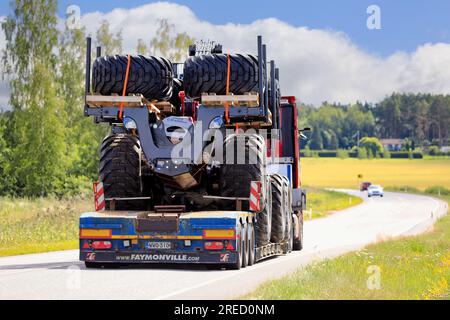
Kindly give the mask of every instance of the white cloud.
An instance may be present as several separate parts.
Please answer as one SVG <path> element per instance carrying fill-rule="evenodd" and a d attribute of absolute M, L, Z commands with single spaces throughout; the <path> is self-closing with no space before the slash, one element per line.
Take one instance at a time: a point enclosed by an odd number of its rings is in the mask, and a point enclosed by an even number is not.
<path fill-rule="evenodd" d="M 296 95 L 301 101 L 318 104 L 325 100 L 346 103 L 358 100 L 376 102 L 393 92 L 411 92 L 450 93 L 450 44 L 441 43 L 435 44 L 424 44 L 411 53 L 399 52 L 383 58 L 361 50 L 343 33 L 326 30 L 312 29 L 305 27 L 295 27 L 274 18 L 254 21 L 250 24 L 234 24 L 216 25 L 199 19 L 188 7 L 172 3 L 160 2 L 129 9 L 116 9 L 107 13 L 95 12 L 82 15 L 82 23 L 90 34 L 95 36 L 95 32 L 103 19 L 108 20 L 113 32 L 122 31 L 125 50 L 133 54 L 138 40 L 142 37 L 147 43 L 157 31 L 158 21 L 161 17 L 167 18 L 176 28 L 177 32 L 186 32 L 197 39 L 211 39 L 222 43 L 225 51 L 251 53 L 256 53 L 256 36 L 261 34 L 268 45 L 268 57 L 275 60 L 280 69 L 282 93 L 288 95 Z"/>
<path fill-rule="evenodd" d="M 450 93 L 450 44 L 424 44 L 411 54 L 399 52 L 384 58 L 362 51 L 343 33 L 302 27 L 295 27 L 274 18 L 254 21 L 250 24 L 234 24 L 216 25 L 199 19 L 188 7 L 166 2 L 145 5 L 128 10 L 117 9 L 105 14 L 97 12 L 83 15 L 82 22 L 93 35 L 101 20 L 108 20 L 114 32 L 122 30 L 125 49 L 129 52 L 133 52 L 139 38 L 149 41 L 156 31 L 158 18 L 164 17 L 174 24 L 178 32 L 185 32 L 198 39 L 210 39 L 220 41 L 226 50 L 233 52 L 241 52 L 256 53 L 256 35 L 261 34 L 268 45 L 268 56 L 276 61 L 280 69 L 283 94 L 296 95 L 301 101 L 317 104 L 325 100 L 345 103 L 359 100 L 376 102 L 394 91 L 406 92 Z"/>

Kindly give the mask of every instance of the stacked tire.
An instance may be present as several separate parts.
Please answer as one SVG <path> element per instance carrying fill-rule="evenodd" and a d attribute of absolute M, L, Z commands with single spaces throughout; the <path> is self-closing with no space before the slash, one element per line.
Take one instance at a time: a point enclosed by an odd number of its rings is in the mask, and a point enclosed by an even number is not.
<path fill-rule="evenodd" d="M 129 75 L 127 86 L 126 95 L 131 94 L 141 94 L 148 99 L 163 100 L 168 100 L 172 97 L 173 83 L 173 71 L 171 62 L 164 58 L 138 55 L 140 56 L 131 56 Z M 94 93 L 105 95 L 117 94 L 122 95 L 125 81 L 128 60 L 128 56 L 122 55 L 116 55 L 114 56 L 106 56 L 97 58 L 94 62 L 93 67 L 92 81 Z"/>
<path fill-rule="evenodd" d="M 184 83 L 186 95 L 190 97 L 200 97 L 202 93 L 215 93 L 219 95 L 226 94 L 226 90 L 228 67 L 228 56 L 225 54 L 208 54 L 206 55 L 194 56 L 187 59 L 184 66 Z M 230 57 L 230 71 L 229 92 L 237 95 L 246 93 L 247 92 L 258 91 L 258 61 L 257 56 L 240 54 L 232 54 Z"/>

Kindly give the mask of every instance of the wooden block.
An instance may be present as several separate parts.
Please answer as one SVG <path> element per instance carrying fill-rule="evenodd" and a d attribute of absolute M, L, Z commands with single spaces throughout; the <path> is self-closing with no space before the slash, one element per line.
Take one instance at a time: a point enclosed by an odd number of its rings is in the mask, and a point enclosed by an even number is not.
<path fill-rule="evenodd" d="M 242 106 L 255 107 L 259 106 L 259 97 L 258 93 L 250 92 L 243 95 L 236 95 L 232 94 L 224 95 L 218 95 L 210 93 L 209 94 L 203 93 L 201 97 L 201 101 L 203 105 L 208 106 L 222 106 L 227 103 L 232 106 Z"/>
<path fill-rule="evenodd" d="M 122 96 L 116 95 L 104 96 L 106 95 L 99 95 L 93 94 L 95 95 L 86 95 L 86 102 L 89 106 L 94 107 L 108 107 L 119 106 L 122 102 L 124 107 L 141 107 L 150 103 L 141 95 Z"/>

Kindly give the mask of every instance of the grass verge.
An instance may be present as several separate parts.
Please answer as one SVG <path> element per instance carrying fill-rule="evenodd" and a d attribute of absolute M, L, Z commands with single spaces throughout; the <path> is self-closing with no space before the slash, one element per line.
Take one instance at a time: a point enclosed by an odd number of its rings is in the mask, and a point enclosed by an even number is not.
<path fill-rule="evenodd" d="M 450 216 L 446 215 L 436 223 L 432 231 L 422 235 L 394 240 L 368 246 L 362 250 L 344 255 L 335 259 L 326 260 L 309 265 L 281 279 L 264 283 L 252 293 L 243 298 L 248 299 L 450 299 Z M 379 289 L 373 289 L 377 287 L 376 275 L 379 271 L 380 276 Z M 450 203 L 450 195 L 440 197 Z M 368 287 L 372 285 L 372 290 Z"/>
<path fill-rule="evenodd" d="M 92 199 L 79 198 L 63 199 L 53 199 L 49 198 L 29 199 L 0 198 L 0 256 L 6 256 L 59 250 L 74 249 L 78 247 L 78 219 L 81 212 L 93 210 Z"/>
<path fill-rule="evenodd" d="M 307 188 L 307 211 L 304 215 L 305 220 L 318 218 L 325 217 L 335 211 L 341 210 L 360 204 L 363 200 L 358 197 L 349 195 L 344 193 L 316 188 Z M 311 208 L 311 218 L 309 215 L 309 211 Z"/>

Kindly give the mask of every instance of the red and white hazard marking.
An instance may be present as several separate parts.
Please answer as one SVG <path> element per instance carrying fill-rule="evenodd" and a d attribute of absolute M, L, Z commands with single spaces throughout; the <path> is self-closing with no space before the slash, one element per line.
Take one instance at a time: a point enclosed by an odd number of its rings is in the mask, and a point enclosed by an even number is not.
<path fill-rule="evenodd" d="M 104 194 L 103 183 L 101 182 L 94 182 L 94 192 L 95 206 L 95 210 L 97 211 L 101 211 L 105 209 L 105 201 Z"/>
<path fill-rule="evenodd" d="M 250 206 L 250 210 L 256 212 L 256 211 L 260 211 L 261 205 L 260 206 L 261 196 L 261 182 L 255 181 L 251 181 L 250 196 L 249 200 Z"/>

